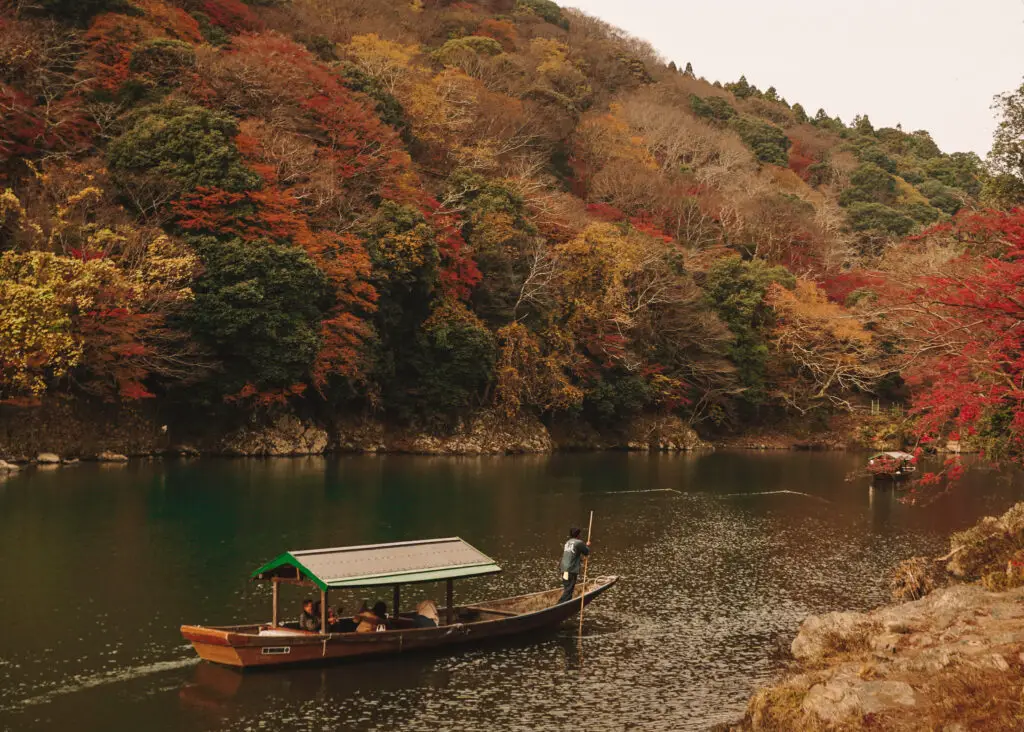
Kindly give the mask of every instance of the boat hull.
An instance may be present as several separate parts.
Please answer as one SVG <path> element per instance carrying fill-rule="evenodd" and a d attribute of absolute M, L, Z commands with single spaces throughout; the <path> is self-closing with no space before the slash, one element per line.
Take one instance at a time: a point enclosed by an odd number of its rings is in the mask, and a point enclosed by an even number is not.
<path fill-rule="evenodd" d="M 181 631 L 184 638 L 192 643 L 200 658 L 218 664 L 241 668 L 274 667 L 395 654 L 455 646 L 530 633 L 554 627 L 579 614 L 579 591 L 573 601 L 555 605 L 560 589 L 458 608 L 459 617 L 479 617 L 471 622 L 459 622 L 434 628 L 405 629 L 366 633 L 336 633 L 322 634 L 297 632 L 279 635 L 260 635 L 258 626 L 238 626 L 223 628 L 183 625 Z M 589 581 L 582 601 L 587 605 L 617 582 L 617 577 L 611 576 Z M 514 613 L 501 609 L 538 605 L 538 609 Z"/>

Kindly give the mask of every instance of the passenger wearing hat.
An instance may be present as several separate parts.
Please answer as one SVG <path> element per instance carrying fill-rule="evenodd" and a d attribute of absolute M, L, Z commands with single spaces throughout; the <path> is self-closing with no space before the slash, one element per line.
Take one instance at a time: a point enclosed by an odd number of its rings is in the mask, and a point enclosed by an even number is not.
<path fill-rule="evenodd" d="M 564 545 L 560 568 L 562 574 L 563 590 L 559 603 L 566 602 L 572 598 L 574 590 L 580 570 L 581 558 L 590 554 L 589 542 L 583 542 L 580 538 L 580 528 L 572 527 L 569 532 L 569 537 Z"/>

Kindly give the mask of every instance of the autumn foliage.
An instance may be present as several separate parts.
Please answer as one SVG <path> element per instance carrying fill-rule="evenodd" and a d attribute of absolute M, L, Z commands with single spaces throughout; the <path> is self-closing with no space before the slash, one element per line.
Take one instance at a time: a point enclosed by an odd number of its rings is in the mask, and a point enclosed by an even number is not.
<path fill-rule="evenodd" d="M 58 393 L 221 409 L 374 410 L 396 419 L 449 421 L 480 407 L 614 425 L 646 413 L 673 414 L 713 429 L 854 410 L 884 391 L 882 384 L 906 378 L 920 429 L 931 438 L 965 433 L 1014 453 L 1023 426 L 1017 296 L 1024 253 L 1022 214 L 984 208 L 1016 190 L 1003 172 L 997 191 L 976 155 L 942 153 L 927 133 L 874 127 L 864 115 L 847 125 L 741 80 L 717 86 L 666 63 L 651 47 L 594 18 L 544 0 L 441 2 L 246 2 L 242 0 L 134 0 L 130 2 L 0 4 L 0 400 L 27 405 Z"/>
<path fill-rule="evenodd" d="M 963 213 L 950 222 L 927 231 L 908 247 L 921 247 L 923 242 L 950 247 L 950 258 L 930 272 L 923 273 L 898 294 L 901 298 L 900 322 L 906 333 L 907 349 L 917 357 L 906 373 L 915 390 L 915 405 L 921 432 L 927 440 L 942 438 L 973 439 L 995 457 L 1019 458 L 1024 452 L 1024 333 L 1022 329 L 1024 307 L 1019 298 L 1024 286 L 1024 210 Z"/>

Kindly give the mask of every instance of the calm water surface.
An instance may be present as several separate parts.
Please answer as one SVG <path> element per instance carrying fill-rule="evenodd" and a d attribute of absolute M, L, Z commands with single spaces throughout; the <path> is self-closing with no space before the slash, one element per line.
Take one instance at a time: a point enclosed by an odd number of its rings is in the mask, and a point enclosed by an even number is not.
<path fill-rule="evenodd" d="M 885 570 L 900 557 L 941 549 L 947 535 L 1024 497 L 1020 477 L 972 472 L 959 491 L 921 510 L 843 479 L 865 456 L 839 453 L 716 453 L 676 456 L 597 454 L 496 458 L 364 457 L 262 461 L 176 461 L 29 471 L 0 483 L 0 554 L 6 564 L 0 599 L 0 730 L 331 730 L 370 729 L 540 730 L 573 728 L 582 719 L 591 730 L 698 730 L 740 716 L 751 691 L 779 670 L 785 648 L 806 613 L 874 606 L 886 600 Z M 246 580 L 249 570 L 283 550 L 459 535 L 499 561 L 503 574 L 456 583 L 457 602 L 518 594 L 556 586 L 555 566 L 567 526 L 584 521 L 595 510 L 593 574 L 621 574 L 621 582 L 589 609 L 581 642 L 573 625 L 526 642 L 312 669 L 243 674 L 197 662 L 176 631 L 181 622 L 223 624 L 269 620 L 269 590 Z M 420 595 L 444 599 L 442 586 L 406 588 L 408 603 Z M 286 612 L 297 616 L 302 590 L 281 593 Z M 353 609 L 360 596 L 336 592 L 332 598 Z"/>

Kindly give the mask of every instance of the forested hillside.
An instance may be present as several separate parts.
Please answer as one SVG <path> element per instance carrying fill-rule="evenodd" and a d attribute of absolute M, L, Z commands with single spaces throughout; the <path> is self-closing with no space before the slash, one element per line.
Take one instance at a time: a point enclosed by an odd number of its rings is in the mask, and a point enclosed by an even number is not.
<path fill-rule="evenodd" d="M 916 405 L 928 435 L 970 430 L 1012 449 L 1023 425 L 1021 340 L 1024 228 L 1021 139 L 1024 89 L 1001 100 L 1002 125 L 989 163 L 970 153 L 942 153 L 927 132 L 874 127 L 866 114 L 845 122 L 745 82 L 709 83 L 691 67 L 666 63 L 652 47 L 592 17 L 540 0 L 4 0 L 0 5 L 0 400 L 26 410 L 51 399 L 154 400 L 202 413 L 297 408 L 314 413 L 371 413 L 393 421 L 442 424 L 482 408 L 608 425 L 642 414 L 674 414 L 712 431 L 846 409 L 872 399 Z"/>

